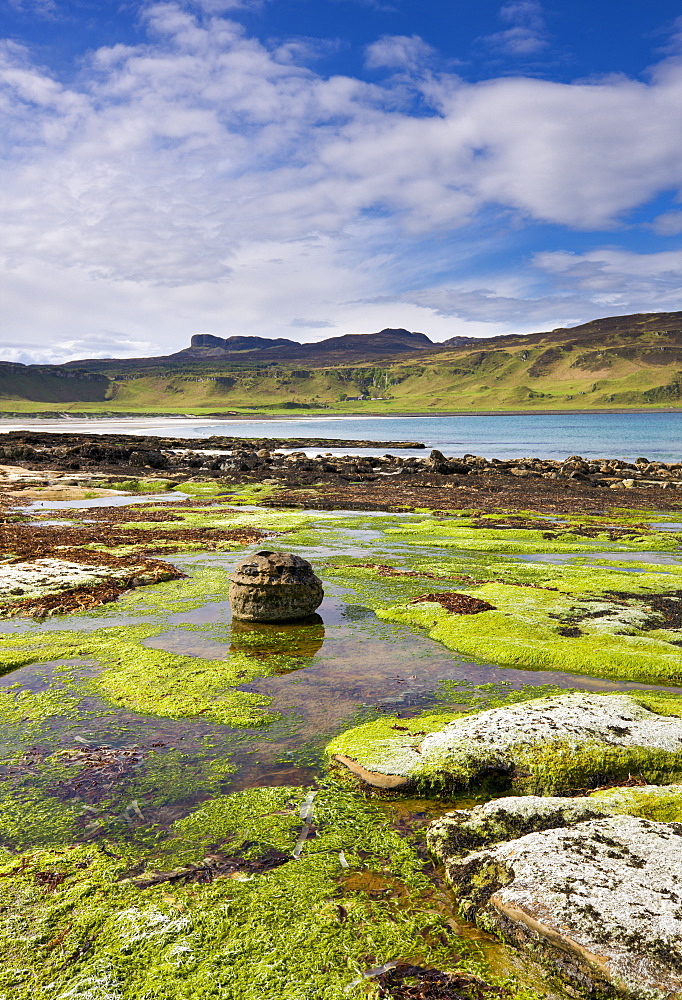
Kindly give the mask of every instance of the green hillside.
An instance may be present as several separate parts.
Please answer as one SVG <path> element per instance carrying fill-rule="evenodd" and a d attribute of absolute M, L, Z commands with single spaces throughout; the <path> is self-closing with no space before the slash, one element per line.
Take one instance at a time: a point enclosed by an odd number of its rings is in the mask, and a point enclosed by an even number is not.
<path fill-rule="evenodd" d="M 434 349 L 411 351 L 385 360 L 327 364 L 322 356 L 313 363 L 259 362 L 257 352 L 232 361 L 199 360 L 179 366 L 147 358 L 136 372 L 134 362 L 99 362 L 95 375 L 78 368 L 11 365 L 16 371 L 0 372 L 0 412 L 63 412 L 156 413 L 283 412 L 299 409 L 315 412 L 425 412 L 663 408 L 682 407 L 682 313 L 668 313 L 606 318 L 577 328 L 530 335 L 492 338 L 457 347 L 434 345 Z"/>

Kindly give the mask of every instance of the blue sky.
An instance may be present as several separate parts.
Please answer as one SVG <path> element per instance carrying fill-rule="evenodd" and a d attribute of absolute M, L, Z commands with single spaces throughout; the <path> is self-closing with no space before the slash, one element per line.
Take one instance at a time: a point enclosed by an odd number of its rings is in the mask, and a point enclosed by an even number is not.
<path fill-rule="evenodd" d="M 661 0 L 578 0 L 489 2 L 413 0 L 99 0 L 0 0 L 0 133 L 2 221 L 0 358 L 30 362 L 167 353 L 185 346 L 193 333 L 249 334 L 307 340 L 402 325 L 441 340 L 460 334 L 479 336 L 550 329 L 616 313 L 682 309 L 682 20 L 680 6 Z"/>

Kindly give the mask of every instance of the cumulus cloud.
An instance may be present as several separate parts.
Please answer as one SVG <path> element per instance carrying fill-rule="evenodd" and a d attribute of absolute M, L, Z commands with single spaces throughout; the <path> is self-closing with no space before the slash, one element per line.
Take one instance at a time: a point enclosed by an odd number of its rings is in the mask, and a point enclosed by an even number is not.
<path fill-rule="evenodd" d="M 428 240 L 459 231 L 465 244 L 482 210 L 499 209 L 518 225 L 530 219 L 580 230 L 614 229 L 627 212 L 682 184 L 682 134 L 677 126 L 682 93 L 682 65 L 669 58 L 646 82 L 621 78 L 569 85 L 528 78 L 501 78 L 471 84 L 447 74 L 393 78 L 379 85 L 341 74 L 327 77 L 313 70 L 294 48 L 263 44 L 226 17 L 199 17 L 195 7 L 170 0 L 145 7 L 148 36 L 144 44 L 107 46 L 93 53 L 74 84 L 50 75 L 14 42 L 0 48 L 0 105 L 6 125 L 0 138 L 5 160 L 0 188 L 4 225 L 0 272 L 8 304 L 6 338 L 21 343 L 27 335 L 73 340 L 73 330 L 122 330 L 131 343 L 179 347 L 199 325 L 218 332 L 282 335 L 302 312 L 343 328 L 366 333 L 372 323 L 408 325 L 451 336 L 440 322 L 441 305 L 404 297 L 406 282 L 395 278 L 395 257 Z M 367 55 L 378 66 L 404 69 L 429 58 L 428 46 L 415 36 L 380 39 Z M 481 283 L 458 291 L 479 295 L 481 316 L 521 316 L 510 295 Z M 577 288 L 584 301 L 594 301 L 580 270 L 559 267 L 559 258 L 537 257 L 535 271 Z M 505 8 L 507 23 L 532 27 L 535 3 L 512 3 Z M 650 284 L 652 299 L 662 287 L 659 271 L 638 278 Z M 617 270 L 586 259 L 617 283 Z M 472 298 L 458 306 L 472 317 L 479 307 Z M 131 350 L 110 339 L 111 351 Z M 658 231 L 674 224 L 663 215 Z"/>

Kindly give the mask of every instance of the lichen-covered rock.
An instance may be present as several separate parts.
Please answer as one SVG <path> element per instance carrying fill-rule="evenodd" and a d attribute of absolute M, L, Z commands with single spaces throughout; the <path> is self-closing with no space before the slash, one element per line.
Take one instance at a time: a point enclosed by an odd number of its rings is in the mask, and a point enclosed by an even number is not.
<path fill-rule="evenodd" d="M 609 806 L 591 798 L 542 797 L 536 796 L 512 796 L 490 801 L 469 810 L 456 810 L 448 812 L 430 824 L 427 834 L 427 842 L 430 850 L 445 863 L 452 858 L 489 845 L 514 839 L 532 832 L 565 827 L 610 814 Z"/>
<path fill-rule="evenodd" d="M 117 572 L 107 565 L 100 566 L 83 564 L 72 560 L 49 558 L 35 558 L 0 566 L 0 592 L 5 597 L 37 597 L 75 587 L 92 585 L 116 577 Z M 126 570 L 121 570 L 117 575 L 123 575 Z"/>
<path fill-rule="evenodd" d="M 271 621 L 292 620 L 306 617 L 316 611 L 323 598 L 323 586 L 309 562 L 299 556 L 283 552 L 261 551 L 248 556 L 235 568 L 229 592 L 229 598 L 234 618 L 257 621 Z"/>
<path fill-rule="evenodd" d="M 501 707 L 458 718 L 427 734 L 387 730 L 385 723 L 376 722 L 357 727 L 336 738 L 327 748 L 329 754 L 368 783 L 385 787 L 415 786 L 452 789 L 493 781 L 498 790 L 513 785 L 518 791 L 538 794 L 569 793 L 637 773 L 656 784 L 682 777 L 682 718 L 654 714 L 626 695 L 601 695 L 573 693 Z"/>
<path fill-rule="evenodd" d="M 682 827 L 628 816 L 611 816 L 583 822 L 568 828 L 546 830 L 448 861 L 447 875 L 454 888 L 463 914 L 486 930 L 497 933 L 510 943 L 531 951 L 536 959 L 556 970 L 562 982 L 599 995 L 615 991 L 633 998 L 677 998 L 682 996 Z"/>

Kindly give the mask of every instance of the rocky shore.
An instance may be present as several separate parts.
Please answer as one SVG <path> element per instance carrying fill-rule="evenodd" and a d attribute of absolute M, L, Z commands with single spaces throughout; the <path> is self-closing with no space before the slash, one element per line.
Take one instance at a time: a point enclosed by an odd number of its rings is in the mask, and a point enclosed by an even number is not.
<path fill-rule="evenodd" d="M 2 982 L 22 1000 L 59 988 L 63 997 L 210 996 L 219 969 L 221 995 L 246 1000 L 374 995 L 400 1000 L 682 1000 L 682 866 L 682 567 L 679 562 L 682 463 L 585 459 L 497 461 L 468 454 L 364 457 L 323 454 L 339 441 L 21 434 L 0 438 L 0 617 L 8 618 L 0 668 L 10 675 L 0 702 L 3 730 L 11 735 L 0 772 L 0 942 L 9 972 Z M 319 614 L 293 625 L 257 617 L 234 587 L 276 586 L 306 555 L 314 561 L 314 607 L 327 592 Z M 57 515 L 32 501 L 65 500 Z M 331 602 L 339 601 L 340 631 L 327 616 Z M 68 507 L 70 501 L 95 499 L 103 506 Z"/>
<path fill-rule="evenodd" d="M 488 459 L 470 454 L 450 458 L 433 449 L 427 456 L 402 457 L 391 454 L 364 456 L 321 453 L 312 456 L 295 449 L 330 448 L 423 449 L 424 445 L 411 442 L 378 442 L 316 438 L 294 439 L 251 439 L 220 437 L 202 439 L 18 432 L 0 435 L 0 469 L 4 468 L 2 489 L 16 490 L 32 484 L 82 485 L 99 476 L 99 486 L 115 486 L 123 480 L 162 478 L 176 485 L 191 479 L 273 484 L 292 491 L 302 487 L 319 487 L 318 506 L 377 509 L 424 505 L 418 496 L 404 503 L 404 489 L 459 488 L 466 491 L 501 493 L 513 504 L 525 496 L 565 495 L 569 490 L 669 490 L 668 505 L 677 506 L 675 492 L 682 489 L 682 463 L 653 462 L 642 456 L 632 463 L 614 458 L 587 460 L 576 454 L 559 461 L 528 457 L 511 460 Z M 281 502 L 300 506 L 301 496 L 293 494 L 281 497 Z"/>
<path fill-rule="evenodd" d="M 279 479 L 295 479 L 303 483 L 334 479 L 343 482 L 357 479 L 374 483 L 382 477 L 407 479 L 420 476 L 447 477 L 451 485 L 456 485 L 459 477 L 493 476 L 568 482 L 590 487 L 611 488 L 653 487 L 682 488 L 682 463 L 651 462 L 645 457 L 638 458 L 635 463 L 609 458 L 587 461 L 576 454 L 561 462 L 530 457 L 504 461 L 467 454 L 461 457 L 447 458 L 439 450 L 432 450 L 427 458 L 403 458 L 387 454 L 382 457 L 365 457 L 320 455 L 311 457 L 299 451 L 284 455 L 265 450 L 253 451 L 242 447 L 234 450 L 232 455 L 219 462 L 219 472 L 257 477 L 267 474 Z"/>
<path fill-rule="evenodd" d="M 351 729 L 328 745 L 327 754 L 367 784 L 397 790 L 411 785 L 429 793 L 450 786 L 501 791 L 505 787 L 535 793 L 498 798 L 472 808 L 447 812 L 429 825 L 427 835 L 428 848 L 443 863 L 461 915 L 527 953 L 568 988 L 581 994 L 667 1000 L 679 997 L 682 986 L 681 846 L 682 786 L 664 784 L 682 773 L 682 722 L 679 717 L 655 714 L 625 695 L 601 695 L 573 693 L 468 715 L 427 732 L 381 721 Z M 586 795 L 594 785 L 609 780 L 615 786 Z M 617 787 L 637 772 L 639 787 Z M 646 775 L 661 783 L 647 786 Z"/>

